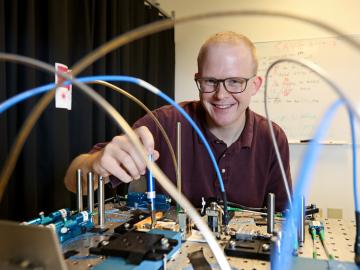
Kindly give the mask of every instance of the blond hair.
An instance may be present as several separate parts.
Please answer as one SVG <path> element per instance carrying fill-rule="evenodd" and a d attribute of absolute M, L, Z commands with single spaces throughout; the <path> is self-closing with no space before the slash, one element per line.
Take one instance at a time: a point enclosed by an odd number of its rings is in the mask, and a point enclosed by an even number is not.
<path fill-rule="evenodd" d="M 258 66 L 258 61 L 256 51 L 256 49 L 254 45 L 250 39 L 243 35 L 232 31 L 226 31 L 224 32 L 220 32 L 213 35 L 205 41 L 205 42 L 200 49 L 197 60 L 199 69 L 200 69 L 200 65 L 208 47 L 211 45 L 218 43 L 223 43 L 230 44 L 234 45 L 243 44 L 249 48 L 251 52 L 254 67 L 253 65 L 254 76 L 257 72 Z"/>

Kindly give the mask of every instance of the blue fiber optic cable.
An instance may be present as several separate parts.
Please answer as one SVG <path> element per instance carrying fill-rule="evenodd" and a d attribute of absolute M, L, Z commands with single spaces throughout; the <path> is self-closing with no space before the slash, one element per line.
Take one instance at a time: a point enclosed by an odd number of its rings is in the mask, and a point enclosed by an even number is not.
<path fill-rule="evenodd" d="M 324 137 L 329 127 L 331 119 L 332 119 L 337 109 L 343 104 L 343 100 L 336 100 L 326 112 L 319 125 L 316 131 L 314 139 L 310 142 L 303 159 L 302 166 L 300 170 L 300 174 L 296 183 L 293 196 L 293 207 L 289 213 L 284 225 L 283 235 L 286 236 L 281 239 L 281 254 L 274 252 L 272 255 L 272 269 L 279 270 L 286 268 L 288 269 L 292 264 L 292 253 L 294 245 L 297 241 L 296 237 L 297 237 L 296 225 L 300 222 L 300 218 L 298 214 L 301 206 L 301 196 L 308 190 L 309 180 L 321 147 L 319 143 Z"/>
<path fill-rule="evenodd" d="M 299 217 L 295 214 L 300 208 L 299 202 L 301 197 L 300 195 L 304 192 L 298 191 L 298 185 L 304 191 L 308 190 L 306 181 L 308 181 L 311 172 L 320 149 L 320 144 L 316 143 L 323 138 L 328 128 L 330 120 L 332 119 L 335 112 L 343 102 L 342 100 L 337 100 L 328 110 L 322 120 L 317 131 L 314 139 L 309 146 L 303 160 L 303 164 L 304 164 L 297 182 L 298 184 L 294 192 L 294 209 L 291 210 L 290 216 L 284 227 L 286 231 L 294 231 L 296 227 L 295 225 L 299 223 Z M 353 165 L 353 183 L 354 193 L 355 215 L 358 223 L 360 224 L 360 215 L 358 201 L 357 164 L 356 141 L 356 136 L 354 116 L 351 110 L 348 108 L 351 130 Z M 283 264 L 289 266 L 291 262 L 291 249 L 296 241 L 296 236 L 290 233 L 288 233 L 289 239 L 287 238 L 282 239 L 283 243 L 283 248 L 282 252 L 283 256 L 280 257 L 275 254 L 272 260 L 274 260 L 275 269 L 281 269 Z M 357 250 L 360 250 L 360 239 L 356 239 L 355 246 L 355 254 L 358 254 Z M 359 231 L 356 238 L 360 237 Z M 280 260 L 284 256 L 283 261 Z"/>
<path fill-rule="evenodd" d="M 195 130 L 204 144 L 209 153 L 211 159 L 215 167 L 217 167 L 216 160 L 209 145 L 206 140 L 201 131 L 196 124 L 191 118 L 177 103 L 164 93 L 155 87 L 148 83 L 140 79 L 128 76 L 123 76 L 111 75 L 109 76 L 106 75 L 102 76 L 93 76 L 77 78 L 77 81 L 85 83 L 97 80 L 110 81 L 121 81 L 130 82 L 141 86 L 159 96 L 172 105 L 186 118 Z M 7 109 L 24 100 L 33 96 L 46 92 L 50 90 L 56 86 L 56 84 L 52 83 L 40 87 L 34 88 L 30 90 L 23 92 L 5 101 L 0 104 L 0 114 L 7 110 Z M 220 182 L 220 187 L 222 192 L 225 192 L 221 174 L 218 168 L 214 170 L 216 170 L 217 176 Z M 67 85 L 71 82 L 67 81 L 62 85 Z"/>
<path fill-rule="evenodd" d="M 14 96 L 8 99 L 1 103 L 0 104 L 0 114 L 4 112 L 8 109 L 20 102 L 27 99 L 39 94 L 44 93 L 55 87 L 55 85 L 56 84 L 53 83 L 49 84 L 38 87 L 25 91 Z"/>
<path fill-rule="evenodd" d="M 354 246 L 354 250 L 355 256 L 354 260 L 357 266 L 359 267 L 360 263 L 360 214 L 359 203 L 358 192 L 357 171 L 357 152 L 356 150 L 357 146 L 356 142 L 357 142 L 356 136 L 355 123 L 353 112 L 349 110 L 349 114 L 351 130 L 352 139 L 353 167 L 353 187 L 354 199 L 355 211 L 356 233 Z"/>
<path fill-rule="evenodd" d="M 210 146 L 199 128 L 196 124 L 191 118 L 177 103 L 164 93 L 157 88 L 146 82 L 140 79 L 134 77 L 128 76 L 123 76 L 113 75 L 109 76 L 105 75 L 103 76 L 93 76 L 77 78 L 77 81 L 85 83 L 97 80 L 110 81 L 121 81 L 133 83 L 143 87 L 148 90 L 159 96 L 176 108 L 191 125 L 194 129 L 200 138 L 204 145 L 209 155 L 214 167 L 219 183 L 222 194 L 224 198 L 224 206 L 225 218 L 224 223 L 227 224 L 227 203 L 226 194 L 224 186 L 222 177 L 215 158 Z M 7 100 L 0 104 L 0 114 L 12 106 L 13 106 L 19 102 L 35 95 L 48 91 L 52 89 L 56 86 L 53 82 L 50 84 L 46 85 L 29 90 L 13 97 Z M 67 85 L 71 82 L 67 81 L 62 85 Z"/>
<path fill-rule="evenodd" d="M 358 212 L 360 211 L 359 206 L 358 190 L 357 165 L 357 161 L 356 140 L 357 142 L 356 136 L 355 123 L 355 119 L 353 114 L 349 109 L 349 117 L 351 130 L 352 146 L 352 152 L 353 156 L 352 160 L 353 166 L 353 185 L 354 201 L 355 211 Z"/>

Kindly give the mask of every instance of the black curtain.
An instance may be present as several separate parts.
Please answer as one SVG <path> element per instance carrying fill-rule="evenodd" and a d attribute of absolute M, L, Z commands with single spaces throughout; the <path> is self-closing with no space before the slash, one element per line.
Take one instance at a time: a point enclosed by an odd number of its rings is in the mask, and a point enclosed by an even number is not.
<path fill-rule="evenodd" d="M 80 0 L 45 1 L 35 0 L 0 0 L 0 51 L 28 56 L 52 64 L 59 62 L 71 66 L 94 49 L 117 36 L 139 26 L 164 18 L 157 9 L 146 4 L 140 0 L 104 0 L 100 1 Z M 121 132 L 108 117 L 85 95 L 73 87 L 73 110 L 54 109 L 54 101 L 44 112 L 28 138 L 6 190 L 5 195 L 0 203 L 0 219 L 25 220 L 35 217 L 39 211 L 49 212 L 66 207 L 75 208 L 75 195 L 66 190 L 63 183 L 64 174 L 72 159 L 81 153 L 87 152 L 95 142 L 107 141 Z M 174 97 L 174 30 L 168 30 L 134 42 L 116 50 L 99 60 L 79 75 L 128 75 L 141 78 L 161 89 L 170 97 Z M 0 61 L 0 102 L 28 89 L 55 81 L 54 75 L 23 65 Z M 1 170 L 9 153 L 10 148 L 21 126 L 31 110 L 41 97 L 37 96 L 17 105 L 0 115 L 0 162 Z M 93 86 L 95 90 L 103 95 L 124 117 L 131 124 L 145 113 L 126 98 L 108 89 Z M 116 84 L 127 90 L 153 109 L 165 104 L 162 100 L 141 88 L 128 84 Z"/>

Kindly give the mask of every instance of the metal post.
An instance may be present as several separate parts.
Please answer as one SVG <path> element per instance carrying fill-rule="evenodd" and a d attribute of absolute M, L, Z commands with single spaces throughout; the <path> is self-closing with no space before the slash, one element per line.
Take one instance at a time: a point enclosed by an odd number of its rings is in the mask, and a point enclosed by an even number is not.
<path fill-rule="evenodd" d="M 83 210 L 83 201 L 82 194 L 83 196 L 82 187 L 82 174 L 81 169 L 77 169 L 76 174 L 76 188 L 77 204 L 77 208 L 78 212 L 84 211 Z"/>
<path fill-rule="evenodd" d="M 87 185 L 88 193 L 87 191 L 88 197 L 88 210 L 91 215 L 94 211 L 94 183 L 93 174 L 92 172 L 88 172 L 87 179 Z"/>
<path fill-rule="evenodd" d="M 104 180 L 102 176 L 99 176 L 98 179 L 99 180 L 98 183 L 98 224 L 100 228 L 104 228 L 105 226 L 105 205 L 104 184 Z"/>
<path fill-rule="evenodd" d="M 304 243 L 305 239 L 305 203 L 305 198 L 303 195 L 301 199 L 300 214 L 300 220 L 298 230 L 298 238 L 299 246 L 302 247 Z"/>
<path fill-rule="evenodd" d="M 274 233 L 274 224 L 275 206 L 275 196 L 273 193 L 269 193 L 267 199 L 267 233 L 272 234 Z"/>

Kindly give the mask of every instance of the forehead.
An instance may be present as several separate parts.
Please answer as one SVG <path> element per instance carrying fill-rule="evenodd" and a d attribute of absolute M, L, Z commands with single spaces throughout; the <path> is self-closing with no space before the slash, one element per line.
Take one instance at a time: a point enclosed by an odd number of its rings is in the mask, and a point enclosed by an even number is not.
<path fill-rule="evenodd" d="M 231 44 L 227 43 L 213 43 L 206 46 L 203 51 L 199 64 L 199 71 L 212 70 L 216 70 L 220 72 L 225 71 L 233 70 L 235 72 L 241 70 L 247 73 L 248 71 L 251 72 L 253 65 L 252 50 L 246 44 L 242 43 Z"/>
<path fill-rule="evenodd" d="M 245 57 L 249 55 L 251 55 L 251 50 L 246 44 L 242 42 L 234 43 L 229 43 L 219 42 L 217 43 L 211 43 L 207 45 L 204 49 L 204 57 L 208 57 L 215 53 L 215 54 L 218 53 L 235 55 L 239 57 Z"/>

